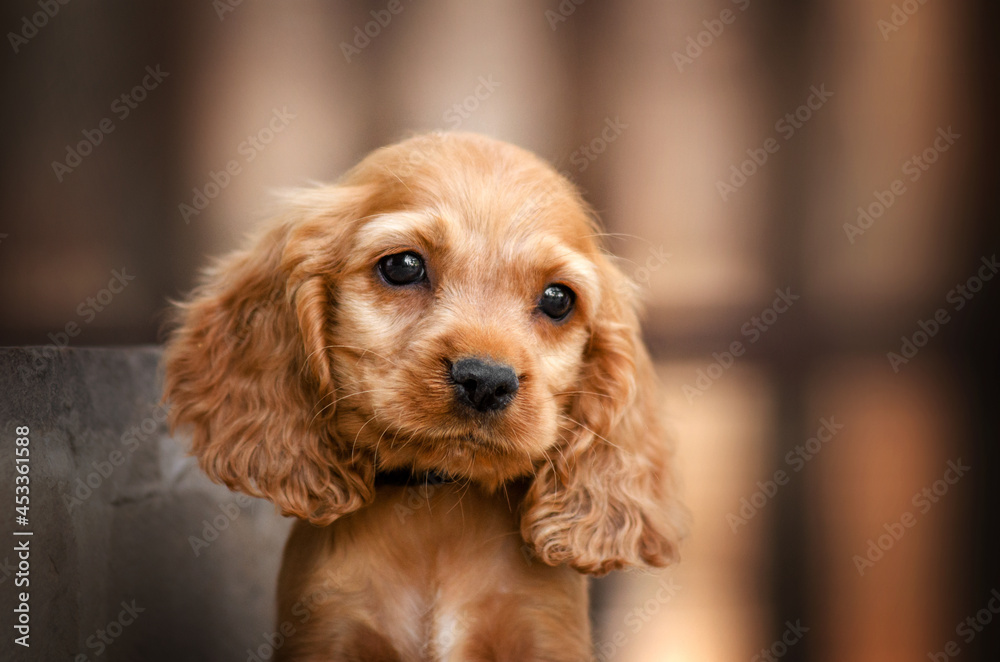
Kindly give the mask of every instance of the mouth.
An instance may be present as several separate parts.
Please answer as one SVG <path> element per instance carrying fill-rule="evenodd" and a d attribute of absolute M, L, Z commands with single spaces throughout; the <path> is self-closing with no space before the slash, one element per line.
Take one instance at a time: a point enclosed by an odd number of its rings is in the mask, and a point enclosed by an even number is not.
<path fill-rule="evenodd" d="M 437 437 L 433 436 L 431 437 L 436 443 L 451 444 L 469 444 L 479 446 L 497 447 L 496 442 L 491 440 L 488 436 L 480 433 L 470 432 L 455 434 L 448 434 Z"/>
<path fill-rule="evenodd" d="M 453 431 L 445 431 L 439 432 L 432 431 L 409 435 L 403 435 L 407 440 L 406 444 L 413 444 L 442 451 L 448 454 L 463 454 L 470 451 L 501 454 L 510 452 L 510 448 L 503 441 L 496 439 L 497 435 L 490 435 L 475 431 L 463 431 L 457 433 Z"/>
<path fill-rule="evenodd" d="M 485 484 L 495 485 L 511 477 L 528 473 L 532 470 L 532 463 L 527 453 L 518 451 L 498 435 L 488 435 L 477 431 L 435 430 L 418 433 L 401 431 L 395 436 L 391 430 L 386 438 L 396 438 L 390 443 L 383 441 L 377 452 L 377 465 L 380 470 L 408 469 L 419 471 L 434 471 L 446 473 L 453 476 L 477 480 Z"/>

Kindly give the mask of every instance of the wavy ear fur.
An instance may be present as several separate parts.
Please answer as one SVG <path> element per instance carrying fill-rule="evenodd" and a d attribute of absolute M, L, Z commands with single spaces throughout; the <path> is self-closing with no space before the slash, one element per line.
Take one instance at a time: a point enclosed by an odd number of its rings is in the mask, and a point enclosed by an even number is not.
<path fill-rule="evenodd" d="M 659 391 L 651 361 L 641 340 L 633 288 L 622 273 L 602 256 L 596 260 L 602 276 L 602 298 L 592 329 L 578 395 L 567 412 L 567 425 L 572 428 L 537 473 L 526 499 L 521 524 L 522 535 L 542 561 L 551 565 L 567 563 L 581 572 L 599 575 L 618 568 L 637 565 L 663 566 L 677 559 L 685 512 L 676 499 L 671 468 L 671 452 L 659 421 Z"/>
<path fill-rule="evenodd" d="M 171 402 L 170 426 L 191 425 L 192 449 L 205 473 L 232 489 L 272 500 L 282 512 L 323 526 L 371 501 L 373 492 L 371 462 L 357 456 L 352 464 L 350 449 L 341 448 L 331 431 L 333 384 L 327 336 L 339 257 L 347 248 L 350 223 L 361 200 L 361 191 L 345 187 L 331 187 L 295 194 L 298 207 L 276 221 L 249 249 L 232 254 L 208 272 L 186 303 L 179 304 L 179 325 L 169 339 L 165 353 L 165 398 Z"/>

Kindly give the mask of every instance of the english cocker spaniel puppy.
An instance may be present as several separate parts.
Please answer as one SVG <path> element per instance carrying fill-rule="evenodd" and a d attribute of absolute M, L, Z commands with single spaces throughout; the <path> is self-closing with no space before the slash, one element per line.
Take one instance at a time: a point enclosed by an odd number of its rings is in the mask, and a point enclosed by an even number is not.
<path fill-rule="evenodd" d="M 272 222 L 251 246 L 218 262 L 184 304 L 164 355 L 172 424 L 191 427 L 193 451 L 207 475 L 232 489 L 273 501 L 283 514 L 299 518 L 286 546 L 279 582 L 278 659 L 394 661 L 441 660 L 591 660 L 585 577 L 629 566 L 662 566 L 675 559 L 682 526 L 670 471 L 671 458 L 658 417 L 659 398 L 649 357 L 641 341 L 633 287 L 600 246 L 598 227 L 574 186 L 541 159 L 517 147 L 474 134 L 442 133 L 414 137 L 372 153 L 334 185 L 293 192 L 285 214 Z"/>

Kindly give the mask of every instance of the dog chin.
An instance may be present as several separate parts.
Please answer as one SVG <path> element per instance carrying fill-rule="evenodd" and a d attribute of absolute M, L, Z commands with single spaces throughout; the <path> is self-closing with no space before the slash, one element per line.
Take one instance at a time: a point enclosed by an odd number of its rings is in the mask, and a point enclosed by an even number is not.
<path fill-rule="evenodd" d="M 379 468 L 385 470 L 409 469 L 418 474 L 430 472 L 461 480 L 471 480 L 490 490 L 495 489 L 504 483 L 533 473 L 534 463 L 527 452 L 503 448 L 495 441 L 490 442 L 470 433 L 446 437 L 422 440 L 412 439 L 403 447 L 386 453 L 379 452 Z"/>

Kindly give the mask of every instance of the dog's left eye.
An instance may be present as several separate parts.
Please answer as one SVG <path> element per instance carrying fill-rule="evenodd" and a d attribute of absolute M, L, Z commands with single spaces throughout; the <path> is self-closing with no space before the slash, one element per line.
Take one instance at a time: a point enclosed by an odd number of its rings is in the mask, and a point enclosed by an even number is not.
<path fill-rule="evenodd" d="M 388 283 L 399 286 L 420 282 L 426 278 L 426 271 L 424 261 L 418 254 L 409 251 L 383 257 L 378 264 L 378 270 Z"/>
<path fill-rule="evenodd" d="M 557 284 L 549 284 L 544 290 L 537 307 L 547 316 L 556 321 L 560 321 L 566 318 L 572 310 L 575 300 L 575 295 L 573 291 L 565 285 Z"/>

